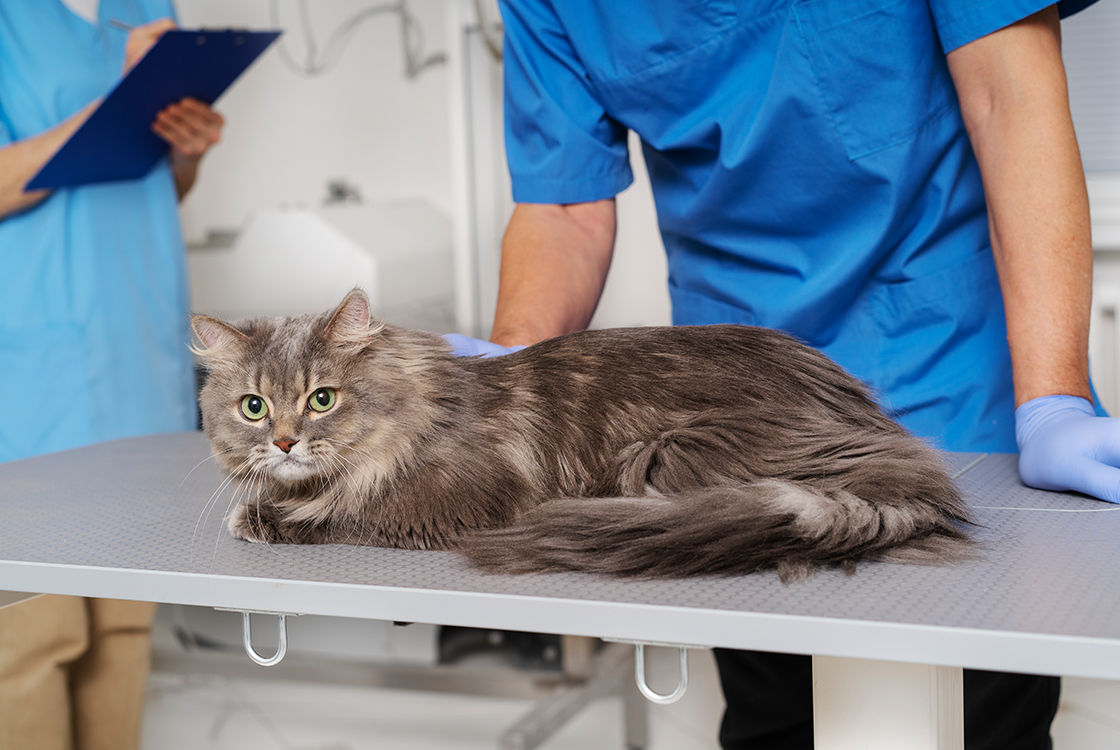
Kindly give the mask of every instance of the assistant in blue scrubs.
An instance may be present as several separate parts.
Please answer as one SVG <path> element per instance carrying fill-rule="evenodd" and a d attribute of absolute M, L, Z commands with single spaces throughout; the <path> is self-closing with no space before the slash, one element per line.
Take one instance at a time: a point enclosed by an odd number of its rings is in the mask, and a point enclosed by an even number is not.
<path fill-rule="evenodd" d="M 129 39 L 131 62 L 174 21 L 170 0 L 38 0 L 0 3 L 0 390 L 5 395 L 0 418 L 0 462 L 110 439 L 196 428 L 196 412 L 188 330 L 185 255 L 177 211 L 178 199 L 193 183 L 201 154 L 217 139 L 222 118 L 199 101 L 178 102 L 159 114 L 152 128 L 172 145 L 168 158 L 139 180 L 56 190 L 51 194 L 25 193 L 23 186 L 99 97 L 108 93 L 121 77 Z M 0 611 L 0 747 L 63 750 L 74 747 L 129 750 L 138 746 L 150 654 L 150 630 L 155 604 L 46 595 Z M 130 35 L 109 21 L 142 27 Z"/>
<path fill-rule="evenodd" d="M 110 439 L 196 428 L 193 370 L 189 344 L 187 279 L 175 181 L 166 160 L 140 180 L 58 190 L 33 208 L 0 219 L 0 392 L 7 394 L 0 426 L 0 462 Z M 102 0 L 99 10 L 101 23 L 91 24 L 58 1 L 0 3 L 0 148 L 51 129 L 111 90 L 121 76 L 127 33 L 107 23 L 111 18 L 136 26 L 174 14 L 169 0 Z"/>
<path fill-rule="evenodd" d="M 955 451 L 1017 451 L 1012 373 L 1002 298 L 992 252 L 984 191 L 945 55 L 1051 5 L 1045 0 L 854 0 L 847 2 L 772 0 L 715 0 L 705 3 L 571 0 L 503 0 L 506 150 L 517 204 L 584 205 L 611 198 L 631 183 L 626 131 L 641 137 L 668 259 L 673 321 L 680 324 L 740 323 L 782 328 L 825 352 L 873 388 L 886 410 L 914 433 Z M 811 667 L 806 657 L 717 652 L 728 705 L 721 737 L 726 748 L 811 748 Z M 966 672 L 966 747 L 1046 749 L 1058 693 L 1057 679 Z M 1075 0 L 1057 5 L 1063 17 L 1091 3 Z"/>

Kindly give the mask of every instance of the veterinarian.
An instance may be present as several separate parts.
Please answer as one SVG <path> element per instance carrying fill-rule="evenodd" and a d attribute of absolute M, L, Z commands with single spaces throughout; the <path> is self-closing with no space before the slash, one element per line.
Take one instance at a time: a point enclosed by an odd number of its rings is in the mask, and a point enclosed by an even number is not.
<path fill-rule="evenodd" d="M 667 255 L 675 324 L 749 323 L 783 329 L 819 348 L 876 389 L 888 412 L 917 434 L 953 451 L 1021 451 L 1021 474 L 1029 484 L 1120 500 L 1120 426 L 1095 414 L 1086 365 L 1092 262 L 1087 192 L 1069 111 L 1058 20 L 1092 2 L 925 0 L 860 0 L 856 2 L 676 3 L 503 0 L 506 150 L 517 204 L 504 239 L 499 297 L 492 341 L 502 347 L 528 344 L 588 325 L 604 284 L 615 239 L 615 195 L 631 183 L 626 130 L 640 135 Z M 812 748 L 811 662 L 808 657 L 721 651 L 716 654 L 728 706 L 720 733 L 724 748 Z M 970 750 L 1039 750 L 1050 747 L 1049 729 L 1058 701 L 1058 679 L 965 671 L 966 747 Z"/>
<path fill-rule="evenodd" d="M 218 138 L 223 120 L 207 106 L 190 100 L 171 107 L 159 115 L 153 129 L 171 144 L 168 158 L 143 179 L 47 192 L 22 189 L 93 110 L 98 101 L 173 23 L 169 0 L 38 0 L 0 3 L 0 260 L 0 391 L 6 394 L 0 426 L 0 462 L 108 439 L 194 428 L 197 420 L 189 342 L 185 256 L 176 204 L 194 182 L 200 158 Z M 128 750 L 137 746 L 149 658 L 149 630 L 155 604 L 47 596 L 0 611 L 0 749 Z M 111 20 L 137 27 L 132 33 L 112 25 Z"/>

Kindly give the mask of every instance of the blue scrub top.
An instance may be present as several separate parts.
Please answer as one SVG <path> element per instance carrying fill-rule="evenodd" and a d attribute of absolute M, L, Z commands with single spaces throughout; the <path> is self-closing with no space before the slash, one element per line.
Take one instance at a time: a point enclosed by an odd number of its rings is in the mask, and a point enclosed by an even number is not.
<path fill-rule="evenodd" d="M 702 3 L 637 0 L 500 0 L 506 32 L 504 47 L 506 149 L 516 202 L 565 204 L 610 198 L 631 183 L 626 130 L 640 135 L 668 259 L 673 318 L 676 324 L 738 323 L 785 329 L 823 351 L 873 387 L 887 410 L 913 431 L 955 451 L 1015 451 L 1011 370 L 1001 298 L 991 252 L 982 185 L 944 54 L 1047 6 L 1044 0 L 976 3 L 971 0 L 714 0 Z M 1060 4 L 1065 15 L 1090 1 Z"/>
<path fill-rule="evenodd" d="M 187 311 L 185 257 L 177 211 L 177 194 L 166 160 L 141 180 L 59 190 L 35 207 L 0 221 L 0 389 L 5 396 L 0 415 L 0 462 L 114 438 L 195 428 L 196 413 Z M 135 25 L 174 15 L 170 0 L 101 0 L 98 24 L 89 24 L 57 0 L 0 3 L 0 147 L 47 130 L 109 92 L 121 76 L 127 33 L 110 26 L 110 18 Z"/>

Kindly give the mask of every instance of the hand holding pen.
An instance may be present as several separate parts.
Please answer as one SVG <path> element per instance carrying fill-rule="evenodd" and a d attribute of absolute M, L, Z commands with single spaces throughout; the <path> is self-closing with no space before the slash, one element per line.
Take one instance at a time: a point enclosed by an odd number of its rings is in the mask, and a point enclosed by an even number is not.
<path fill-rule="evenodd" d="M 118 21 L 111 21 L 112 25 L 129 32 L 126 44 L 123 73 L 127 74 L 135 65 L 155 44 L 165 32 L 176 28 L 176 24 L 171 18 L 163 18 L 156 21 L 135 27 L 131 27 Z"/>

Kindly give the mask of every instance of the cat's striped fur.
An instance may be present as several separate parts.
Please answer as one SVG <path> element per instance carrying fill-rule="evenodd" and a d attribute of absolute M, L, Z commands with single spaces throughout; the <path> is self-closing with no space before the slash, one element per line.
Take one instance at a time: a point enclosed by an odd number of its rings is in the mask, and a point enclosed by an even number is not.
<path fill-rule="evenodd" d="M 748 573 L 773 567 L 788 581 L 826 565 L 852 567 L 860 558 L 944 564 L 969 554 L 966 507 L 935 452 L 884 415 L 860 383 L 816 351 L 772 330 L 739 326 L 672 327 L 579 332 L 549 340 L 512 355 L 488 359 L 454 357 L 440 336 L 384 325 L 371 317 L 366 296 L 355 290 L 335 311 L 295 318 L 256 319 L 230 324 L 200 315 L 192 318 L 209 374 L 201 398 L 205 430 L 223 467 L 241 479 L 248 496 L 228 521 L 235 537 L 270 543 L 342 543 L 460 551 L 488 571 L 511 573 L 576 570 L 631 576 L 681 576 Z M 266 403 L 268 416 L 251 421 L 239 406 L 251 394 Z M 323 414 L 308 405 L 319 389 L 332 389 L 337 399 Z"/>

